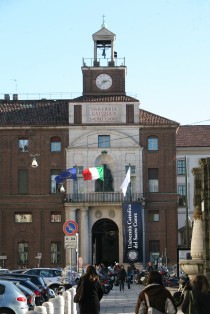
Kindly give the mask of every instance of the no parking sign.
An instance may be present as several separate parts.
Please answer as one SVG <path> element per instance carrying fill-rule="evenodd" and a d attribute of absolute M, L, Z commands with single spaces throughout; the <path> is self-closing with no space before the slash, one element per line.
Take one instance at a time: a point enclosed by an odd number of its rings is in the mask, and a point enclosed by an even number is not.
<path fill-rule="evenodd" d="M 65 222 L 63 226 L 63 230 L 66 235 L 70 236 L 75 235 L 78 231 L 78 225 L 75 221 L 71 220 L 69 220 Z"/>

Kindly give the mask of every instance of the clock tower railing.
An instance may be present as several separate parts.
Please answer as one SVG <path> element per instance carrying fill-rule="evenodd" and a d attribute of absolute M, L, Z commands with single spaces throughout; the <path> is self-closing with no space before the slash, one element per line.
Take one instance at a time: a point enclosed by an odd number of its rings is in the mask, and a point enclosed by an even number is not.
<path fill-rule="evenodd" d="M 93 58 L 83 58 L 82 63 L 83 63 L 83 67 L 99 67 L 103 66 L 108 67 L 117 67 L 121 66 L 125 67 L 125 58 L 115 58 L 113 62 L 111 59 L 112 58 L 98 58 L 97 61 L 97 65 Z"/>

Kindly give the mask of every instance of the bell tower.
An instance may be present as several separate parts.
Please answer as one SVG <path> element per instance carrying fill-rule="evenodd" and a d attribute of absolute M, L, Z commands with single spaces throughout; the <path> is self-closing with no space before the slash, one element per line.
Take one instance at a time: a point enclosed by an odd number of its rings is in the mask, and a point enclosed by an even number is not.
<path fill-rule="evenodd" d="M 117 57 L 117 53 L 114 49 L 114 46 L 116 35 L 107 29 L 103 15 L 103 22 L 100 30 L 93 34 L 92 36 L 94 43 L 94 59 L 83 59 L 82 74 L 83 72 L 83 96 L 116 95 L 125 95 L 125 76 L 126 72 L 125 59 Z"/>

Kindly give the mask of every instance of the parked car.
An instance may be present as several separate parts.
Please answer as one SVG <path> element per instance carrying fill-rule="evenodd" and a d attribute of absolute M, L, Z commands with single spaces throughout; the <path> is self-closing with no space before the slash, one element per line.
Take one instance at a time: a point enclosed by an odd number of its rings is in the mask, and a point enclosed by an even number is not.
<path fill-rule="evenodd" d="M 18 314 L 25 314 L 28 310 L 27 300 L 25 296 L 21 290 L 12 282 L 4 280 L 0 280 L 0 313 L 3 314 L 9 314 L 13 313 Z"/>
<path fill-rule="evenodd" d="M 27 299 L 27 303 L 29 308 L 29 310 L 34 310 L 36 304 L 35 302 L 35 298 L 36 296 L 34 292 L 25 286 L 18 282 L 16 283 L 15 283 L 18 288 L 23 292 Z"/>
<path fill-rule="evenodd" d="M 24 272 L 25 271 L 27 270 L 24 268 L 21 269 L 11 270 L 11 273 L 15 273 L 20 274 Z"/>
<path fill-rule="evenodd" d="M 56 292 L 58 291 L 59 287 L 61 284 L 61 279 L 62 271 L 61 269 L 53 268 L 31 268 L 33 269 L 29 269 L 23 272 L 23 274 L 37 275 L 43 277 L 44 280 L 48 287 Z"/>
<path fill-rule="evenodd" d="M 26 278 L 30 279 L 31 282 L 37 286 L 38 286 L 41 291 L 42 300 L 44 301 L 44 302 L 49 300 L 49 298 L 53 297 L 50 292 L 50 290 L 44 281 L 44 279 L 40 276 L 28 274 L 22 274 L 14 273 L 10 273 L 9 275 L 10 277 L 21 278 Z M 6 276 L 6 274 L 1 275 L 4 276 Z"/>
<path fill-rule="evenodd" d="M 6 273 L 10 273 L 12 271 L 8 270 L 10 269 L 0 268 L 0 275 Z"/>
<path fill-rule="evenodd" d="M 15 283 L 17 285 L 21 284 L 23 286 L 31 290 L 35 295 L 35 303 L 37 306 L 42 305 L 42 304 L 45 300 L 43 298 L 41 289 L 37 286 L 28 278 L 18 278 L 14 276 L 3 276 L 5 277 L 0 277 L 0 279 L 3 279 Z"/>

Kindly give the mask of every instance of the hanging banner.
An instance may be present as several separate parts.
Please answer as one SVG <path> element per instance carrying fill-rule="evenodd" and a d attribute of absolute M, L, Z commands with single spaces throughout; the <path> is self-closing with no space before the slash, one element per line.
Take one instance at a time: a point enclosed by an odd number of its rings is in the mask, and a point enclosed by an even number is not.
<path fill-rule="evenodd" d="M 142 262 L 143 260 L 143 255 L 142 236 L 143 238 L 142 229 L 142 205 L 138 202 L 125 202 L 122 204 L 123 210 L 123 262 L 125 263 Z"/>

